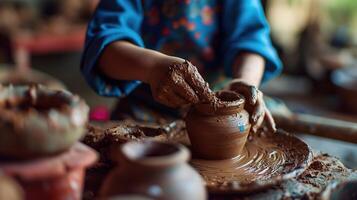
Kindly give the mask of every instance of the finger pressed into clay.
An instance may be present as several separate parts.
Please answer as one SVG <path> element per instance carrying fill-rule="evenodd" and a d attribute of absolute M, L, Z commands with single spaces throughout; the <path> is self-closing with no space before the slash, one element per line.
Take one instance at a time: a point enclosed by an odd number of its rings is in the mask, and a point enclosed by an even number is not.
<path fill-rule="evenodd" d="M 209 102 L 214 99 L 214 94 L 209 87 L 208 83 L 206 82 L 205 81 L 199 73 L 196 67 L 194 66 L 190 63 L 186 61 L 182 66 L 181 64 L 183 75 L 185 79 L 185 80 L 191 87 L 197 95 L 199 98 L 201 102 Z"/>
<path fill-rule="evenodd" d="M 259 118 L 261 118 L 263 115 L 265 111 L 264 101 L 263 103 L 262 100 L 258 100 L 256 104 L 254 106 L 253 112 L 251 114 L 251 118 L 253 123 L 257 122 Z"/>
<path fill-rule="evenodd" d="M 170 74 L 171 78 L 171 83 L 170 81 L 173 90 L 175 93 L 176 94 L 181 97 L 187 101 L 187 104 L 192 103 L 194 104 L 199 102 L 199 98 L 198 97 L 190 86 L 185 81 L 181 75 L 175 72 L 173 72 Z"/>
<path fill-rule="evenodd" d="M 163 104 L 170 107 L 175 107 L 175 105 L 174 105 L 172 100 L 170 98 L 169 100 L 169 95 L 170 89 L 168 84 L 166 83 L 168 82 L 164 82 L 163 87 L 158 88 L 156 91 L 156 100 L 162 104 Z"/>
<path fill-rule="evenodd" d="M 214 93 L 210 89 L 208 83 L 206 83 L 196 68 L 196 67 L 187 61 L 183 63 L 177 63 L 170 66 L 168 74 L 160 84 L 159 88 L 156 89 L 155 93 L 157 96 L 156 98 L 162 103 L 169 106 L 174 107 L 185 105 L 193 103 L 206 102 L 210 102 L 214 100 Z"/>
<path fill-rule="evenodd" d="M 254 123 L 253 124 L 253 132 L 257 132 L 258 130 L 262 125 L 264 121 L 264 119 L 265 113 L 261 113 L 263 114 L 258 117 L 256 122 Z"/>
<path fill-rule="evenodd" d="M 158 96 L 158 98 L 159 102 L 167 106 L 175 108 L 189 104 L 189 102 L 175 93 L 175 92 L 171 87 L 170 89 L 170 84 L 167 84 L 167 85 L 163 87 L 163 89 L 159 91 Z"/>
<path fill-rule="evenodd" d="M 172 93 L 168 96 L 167 97 L 167 98 L 171 105 L 174 105 L 171 107 L 176 108 L 189 104 L 187 101 L 178 95 L 174 93 Z"/>
<path fill-rule="evenodd" d="M 276 125 L 274 120 L 269 110 L 266 107 L 265 111 L 266 109 L 265 114 L 265 119 L 266 125 L 270 131 L 271 130 L 272 132 L 276 132 Z"/>
<path fill-rule="evenodd" d="M 258 99 L 258 94 L 259 92 L 256 87 L 247 85 L 243 83 L 239 82 L 235 82 L 237 83 L 233 83 L 230 87 L 230 90 L 236 91 L 238 93 L 243 95 L 248 103 L 251 105 L 255 105 Z"/>

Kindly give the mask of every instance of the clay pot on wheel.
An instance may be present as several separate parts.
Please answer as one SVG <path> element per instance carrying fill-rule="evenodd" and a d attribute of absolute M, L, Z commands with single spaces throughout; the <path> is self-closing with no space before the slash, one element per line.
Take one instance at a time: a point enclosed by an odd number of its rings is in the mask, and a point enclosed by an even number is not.
<path fill-rule="evenodd" d="M 193 199 L 198 200 L 206 199 L 206 190 L 202 179 L 198 173 L 191 167 L 187 163 L 189 156 L 189 152 L 184 146 L 154 141 L 146 140 L 139 142 L 129 142 L 119 147 L 118 151 L 119 167 L 112 171 L 108 176 L 104 182 L 100 192 L 101 197 L 106 198 L 124 194 L 134 194 L 156 199 L 187 200 Z"/>
<path fill-rule="evenodd" d="M 198 104 L 191 108 L 185 120 L 188 134 L 190 139 L 191 145 L 194 155 L 200 158 L 216 160 L 232 158 L 240 154 L 246 142 L 250 129 L 249 118 L 249 114 L 244 108 L 245 101 L 243 97 L 236 93 L 228 91 L 222 91 L 216 94 L 218 100 L 216 103 Z"/>

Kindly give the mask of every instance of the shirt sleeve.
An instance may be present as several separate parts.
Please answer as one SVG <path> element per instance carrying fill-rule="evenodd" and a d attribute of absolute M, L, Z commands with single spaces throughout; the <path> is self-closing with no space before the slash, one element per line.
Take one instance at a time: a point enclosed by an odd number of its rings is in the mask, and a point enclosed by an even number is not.
<path fill-rule="evenodd" d="M 139 34 L 143 16 L 141 0 L 132 0 L 128 1 L 118 0 L 101 0 L 88 26 L 86 37 L 84 50 L 81 62 L 81 71 L 89 85 L 100 95 L 105 96 L 116 96 L 121 97 L 127 95 L 140 84 L 140 81 L 113 80 L 100 73 L 100 72 L 97 68 L 97 62 L 101 54 L 107 45 L 115 41 L 122 40 L 129 41 L 137 46 L 144 47 L 143 41 Z"/>
<path fill-rule="evenodd" d="M 224 64 L 225 70 L 228 75 L 232 75 L 232 65 L 237 54 L 242 51 L 246 51 L 256 53 L 265 58 L 266 62 L 265 71 L 263 77 L 263 82 L 264 82 L 280 74 L 282 66 L 277 54 L 271 43 L 270 36 L 270 29 L 263 10 L 260 0 L 225 0 L 223 3 L 222 23 L 223 29 L 223 54 L 225 58 Z"/>

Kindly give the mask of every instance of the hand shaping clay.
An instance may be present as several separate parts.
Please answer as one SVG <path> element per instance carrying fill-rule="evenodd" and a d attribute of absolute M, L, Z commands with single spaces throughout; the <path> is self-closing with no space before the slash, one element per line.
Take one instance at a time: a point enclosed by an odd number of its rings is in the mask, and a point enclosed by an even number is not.
<path fill-rule="evenodd" d="M 206 103 L 214 101 L 214 94 L 209 87 L 208 83 L 204 80 L 198 71 L 196 67 L 186 60 L 185 62 L 181 63 L 176 63 L 169 67 L 167 76 L 162 80 L 160 86 L 153 91 L 157 94 L 157 98 L 163 103 L 168 106 L 175 107 L 182 106 L 186 104 L 196 104 L 200 102 L 204 102 Z M 175 93 L 174 98 L 171 93 Z"/>

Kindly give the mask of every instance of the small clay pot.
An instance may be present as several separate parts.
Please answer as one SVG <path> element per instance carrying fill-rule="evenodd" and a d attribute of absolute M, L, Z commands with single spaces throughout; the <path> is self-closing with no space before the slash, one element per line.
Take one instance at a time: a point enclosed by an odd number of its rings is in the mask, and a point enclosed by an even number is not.
<path fill-rule="evenodd" d="M 17 180 L 24 190 L 25 195 L 25 199 L 32 200 L 46 199 L 51 200 L 80 200 L 82 192 L 85 169 L 95 162 L 97 158 L 96 152 L 88 147 L 80 143 L 77 143 L 69 150 L 60 154 L 49 157 L 29 161 L 0 161 L 0 169 L 4 174 Z"/>
<path fill-rule="evenodd" d="M 79 97 L 63 90 L 54 90 L 41 86 L 0 86 L 0 127 L 1 131 L 0 138 L 0 156 L 4 157 L 22 159 L 33 159 L 31 158 L 50 155 L 65 151 L 78 141 L 84 133 L 88 117 L 89 108 Z"/>
<path fill-rule="evenodd" d="M 137 142 L 130 142 L 123 145 L 118 149 L 119 163 L 119 167 L 112 171 L 108 176 L 104 182 L 100 192 L 101 197 L 106 198 L 124 194 L 134 194 L 156 199 L 187 200 L 193 199 L 198 200 L 206 199 L 206 190 L 202 178 L 192 167 L 187 164 L 189 157 L 189 152 L 184 146 L 148 140 Z"/>
<path fill-rule="evenodd" d="M 236 93 L 228 91 L 222 91 L 216 94 L 218 101 L 214 104 L 198 104 L 192 107 L 185 119 L 187 131 L 189 136 L 193 153 L 199 158 L 216 160 L 232 158 L 240 154 L 246 142 L 250 129 L 249 118 L 249 114 L 244 108 L 245 101 L 243 97 Z"/>

